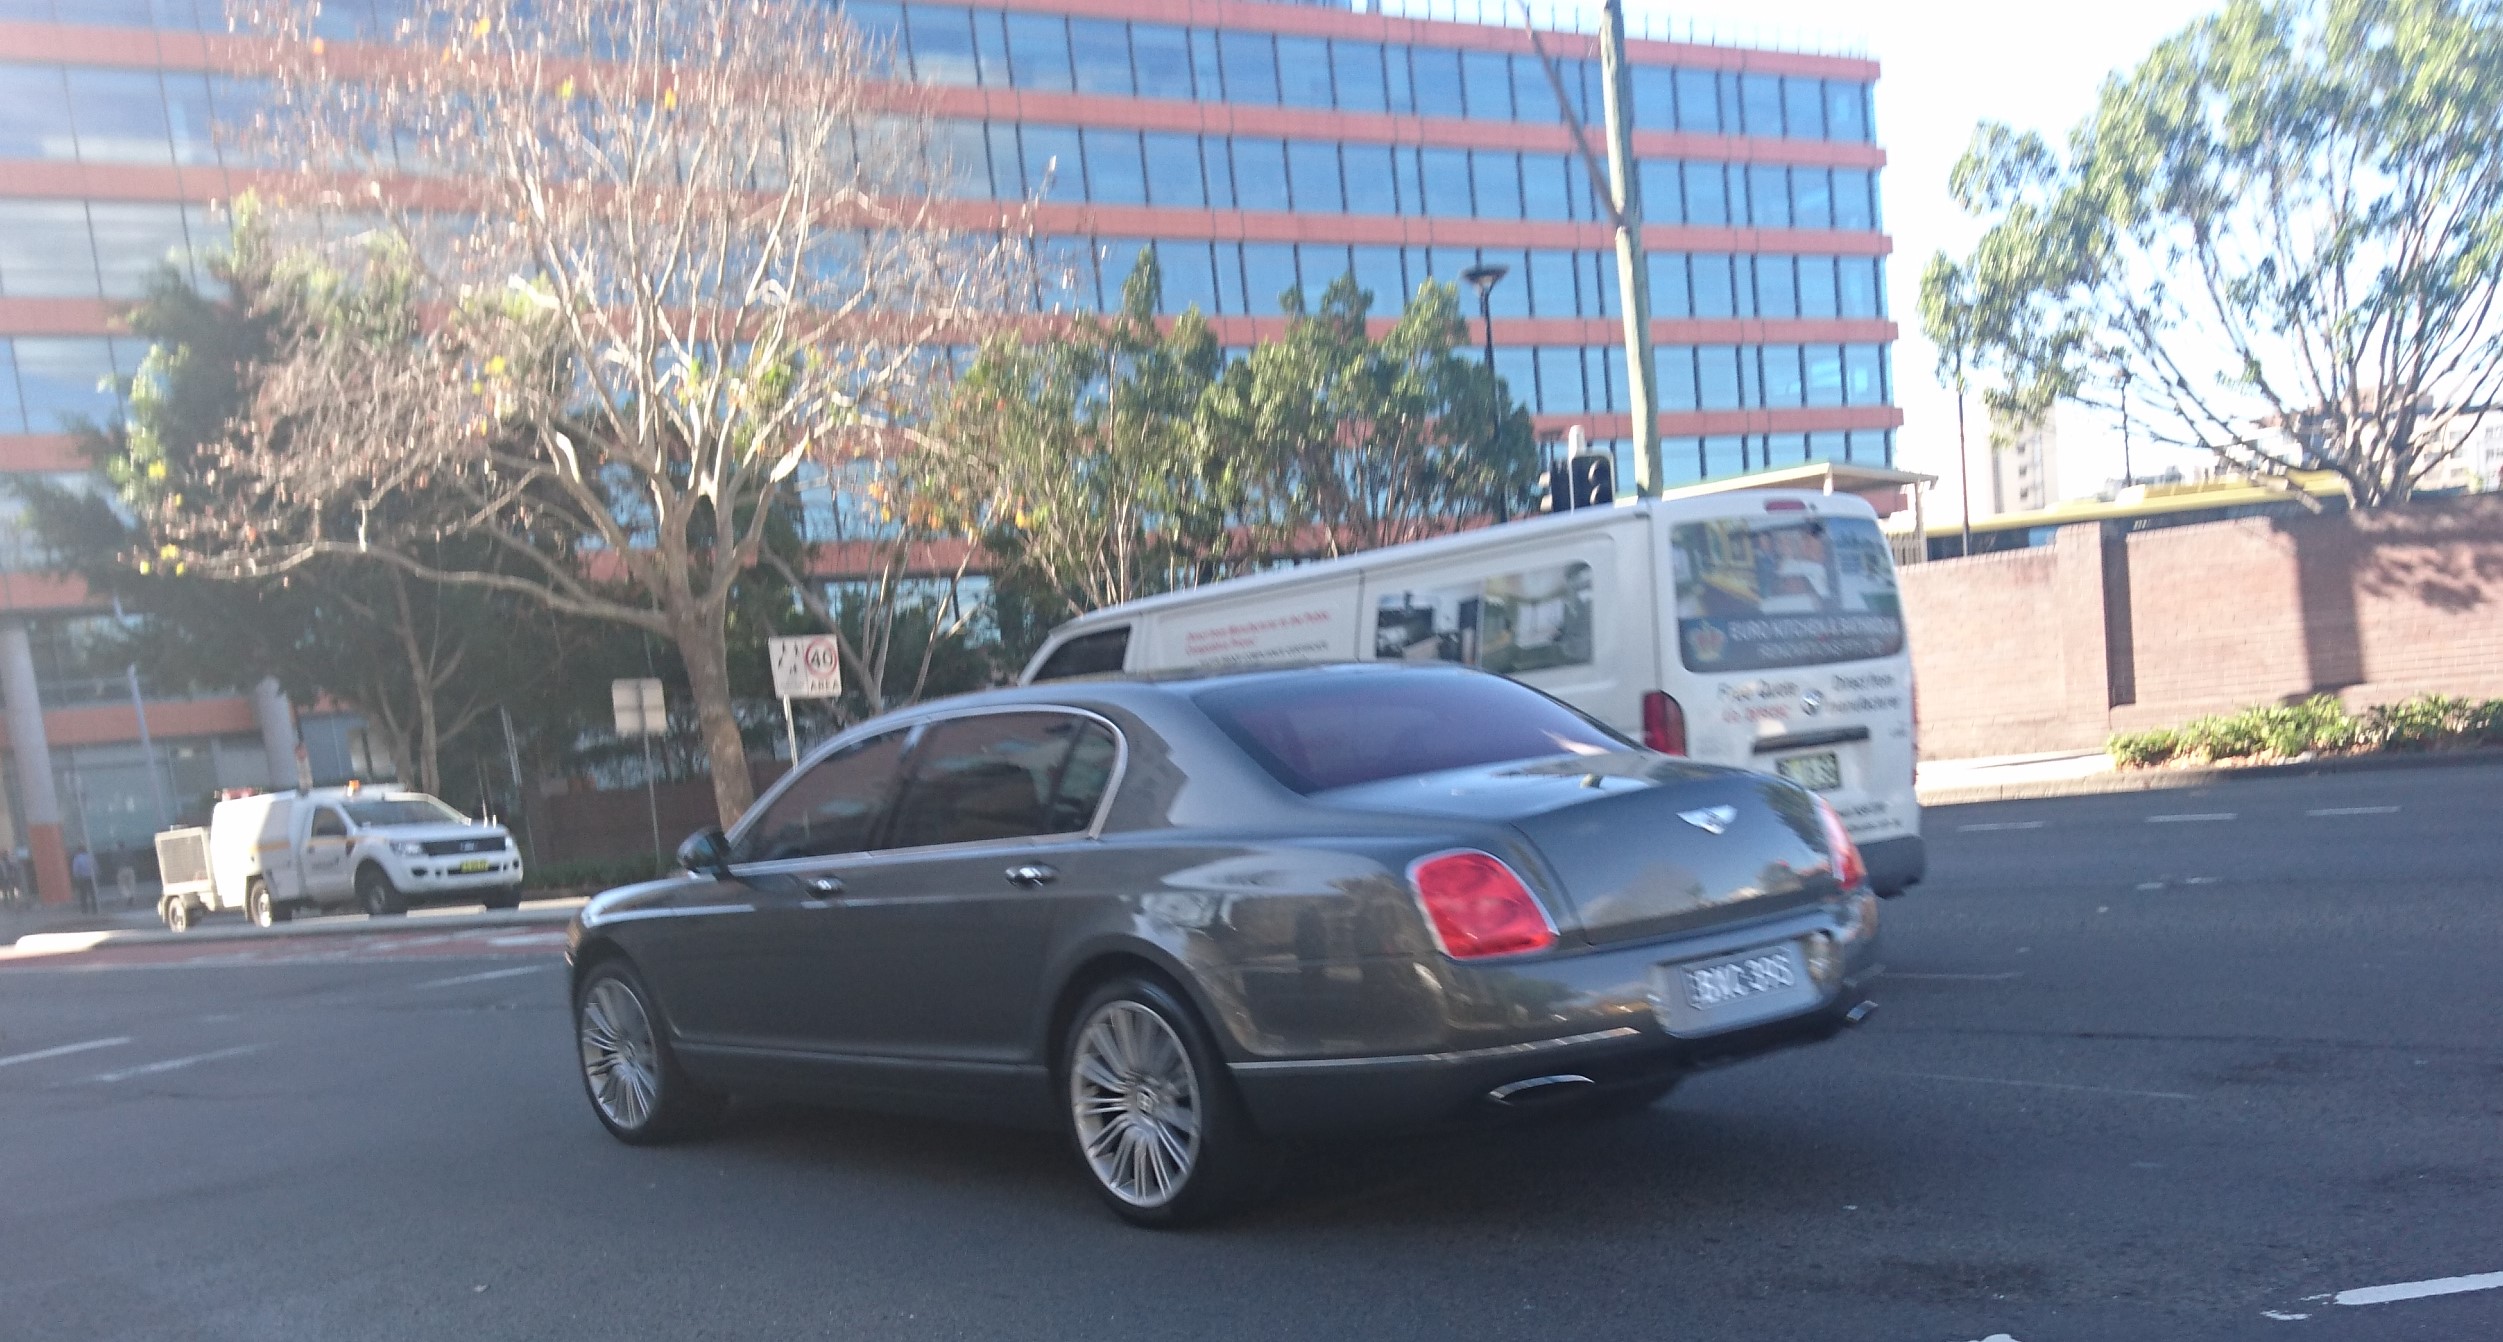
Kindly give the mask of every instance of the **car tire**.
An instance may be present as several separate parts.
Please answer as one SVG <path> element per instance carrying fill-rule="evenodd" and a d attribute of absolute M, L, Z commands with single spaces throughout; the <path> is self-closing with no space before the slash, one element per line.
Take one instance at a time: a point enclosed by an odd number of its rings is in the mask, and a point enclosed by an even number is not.
<path fill-rule="evenodd" d="M 727 1097 L 699 1085 L 684 1072 L 669 1044 L 653 997 L 631 965 L 621 958 L 601 962 L 582 977 L 573 1002 L 578 1054 L 585 1092 L 599 1121 L 617 1140 L 635 1145 L 657 1144 L 699 1135 L 713 1127 L 727 1109 Z"/>
<path fill-rule="evenodd" d="M 279 904 L 274 900 L 265 882 L 255 880 L 247 890 L 246 906 L 249 917 L 255 925 L 265 929 L 290 920 L 294 913 L 293 907 Z"/>
<path fill-rule="evenodd" d="M 195 923 L 189 901 L 179 898 L 166 898 L 160 904 L 160 917 L 169 931 L 178 934 L 188 932 Z"/>
<path fill-rule="evenodd" d="M 487 895 L 483 901 L 483 908 L 492 911 L 506 911 L 517 909 L 522 900 L 522 891 L 519 885 L 500 889 Z"/>
<path fill-rule="evenodd" d="M 1102 984 L 1088 994 L 1073 1014 L 1057 1055 L 1056 1092 L 1069 1137 L 1090 1182 L 1117 1215 L 1142 1227 L 1169 1228 L 1204 1222 L 1245 1203 L 1260 1189 L 1271 1166 L 1271 1153 L 1240 1103 L 1209 1033 L 1196 1012 L 1168 985 L 1147 977 L 1122 977 Z"/>
<path fill-rule="evenodd" d="M 368 914 L 375 917 L 398 916 L 407 913 L 407 901 L 387 875 L 377 867 L 368 866 L 360 870 L 355 880 L 356 901 Z"/>

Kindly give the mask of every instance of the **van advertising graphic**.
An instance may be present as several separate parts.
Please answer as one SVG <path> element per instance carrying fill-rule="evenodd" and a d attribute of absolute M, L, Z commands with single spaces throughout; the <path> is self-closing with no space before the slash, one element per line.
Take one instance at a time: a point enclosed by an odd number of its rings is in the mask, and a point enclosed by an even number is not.
<path fill-rule="evenodd" d="M 1866 519 L 1769 515 L 1681 523 L 1672 530 L 1681 657 L 1691 670 L 1739 672 L 1871 659 L 1895 655 L 1905 645 L 1900 601 L 1883 535 Z"/>

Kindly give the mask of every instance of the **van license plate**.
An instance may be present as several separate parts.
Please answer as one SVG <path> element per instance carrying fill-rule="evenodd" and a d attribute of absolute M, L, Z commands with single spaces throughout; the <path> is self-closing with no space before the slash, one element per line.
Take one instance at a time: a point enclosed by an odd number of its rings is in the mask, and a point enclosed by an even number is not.
<path fill-rule="evenodd" d="M 488 860 L 476 860 L 464 861 L 458 865 L 457 870 L 460 874 L 478 873 L 490 870 L 492 865 Z"/>
<path fill-rule="evenodd" d="M 1842 781 L 1837 753 L 1831 751 L 1785 758 L 1777 761 L 1776 768 L 1780 776 L 1815 791 L 1824 792 L 1840 788 Z"/>

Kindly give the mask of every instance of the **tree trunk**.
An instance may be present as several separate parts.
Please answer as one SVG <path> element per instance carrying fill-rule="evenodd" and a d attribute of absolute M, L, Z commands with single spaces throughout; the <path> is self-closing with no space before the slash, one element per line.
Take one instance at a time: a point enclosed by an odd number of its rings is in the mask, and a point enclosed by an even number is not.
<path fill-rule="evenodd" d="M 708 618 L 700 612 L 674 619 L 676 645 L 688 674 L 691 694 L 710 767 L 719 823 L 725 829 L 735 824 L 755 799 L 743 741 L 733 710 L 727 659 L 725 619 L 717 613 Z"/>

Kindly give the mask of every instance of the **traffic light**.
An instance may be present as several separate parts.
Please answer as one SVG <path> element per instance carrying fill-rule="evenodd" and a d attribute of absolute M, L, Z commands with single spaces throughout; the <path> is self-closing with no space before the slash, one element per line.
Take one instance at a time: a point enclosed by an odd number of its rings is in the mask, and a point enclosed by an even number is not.
<path fill-rule="evenodd" d="M 1547 468 L 1547 489 L 1550 512 L 1560 512 L 1578 508 L 1610 505 L 1613 501 L 1613 459 L 1608 453 L 1584 452 L 1575 454 Z"/>

